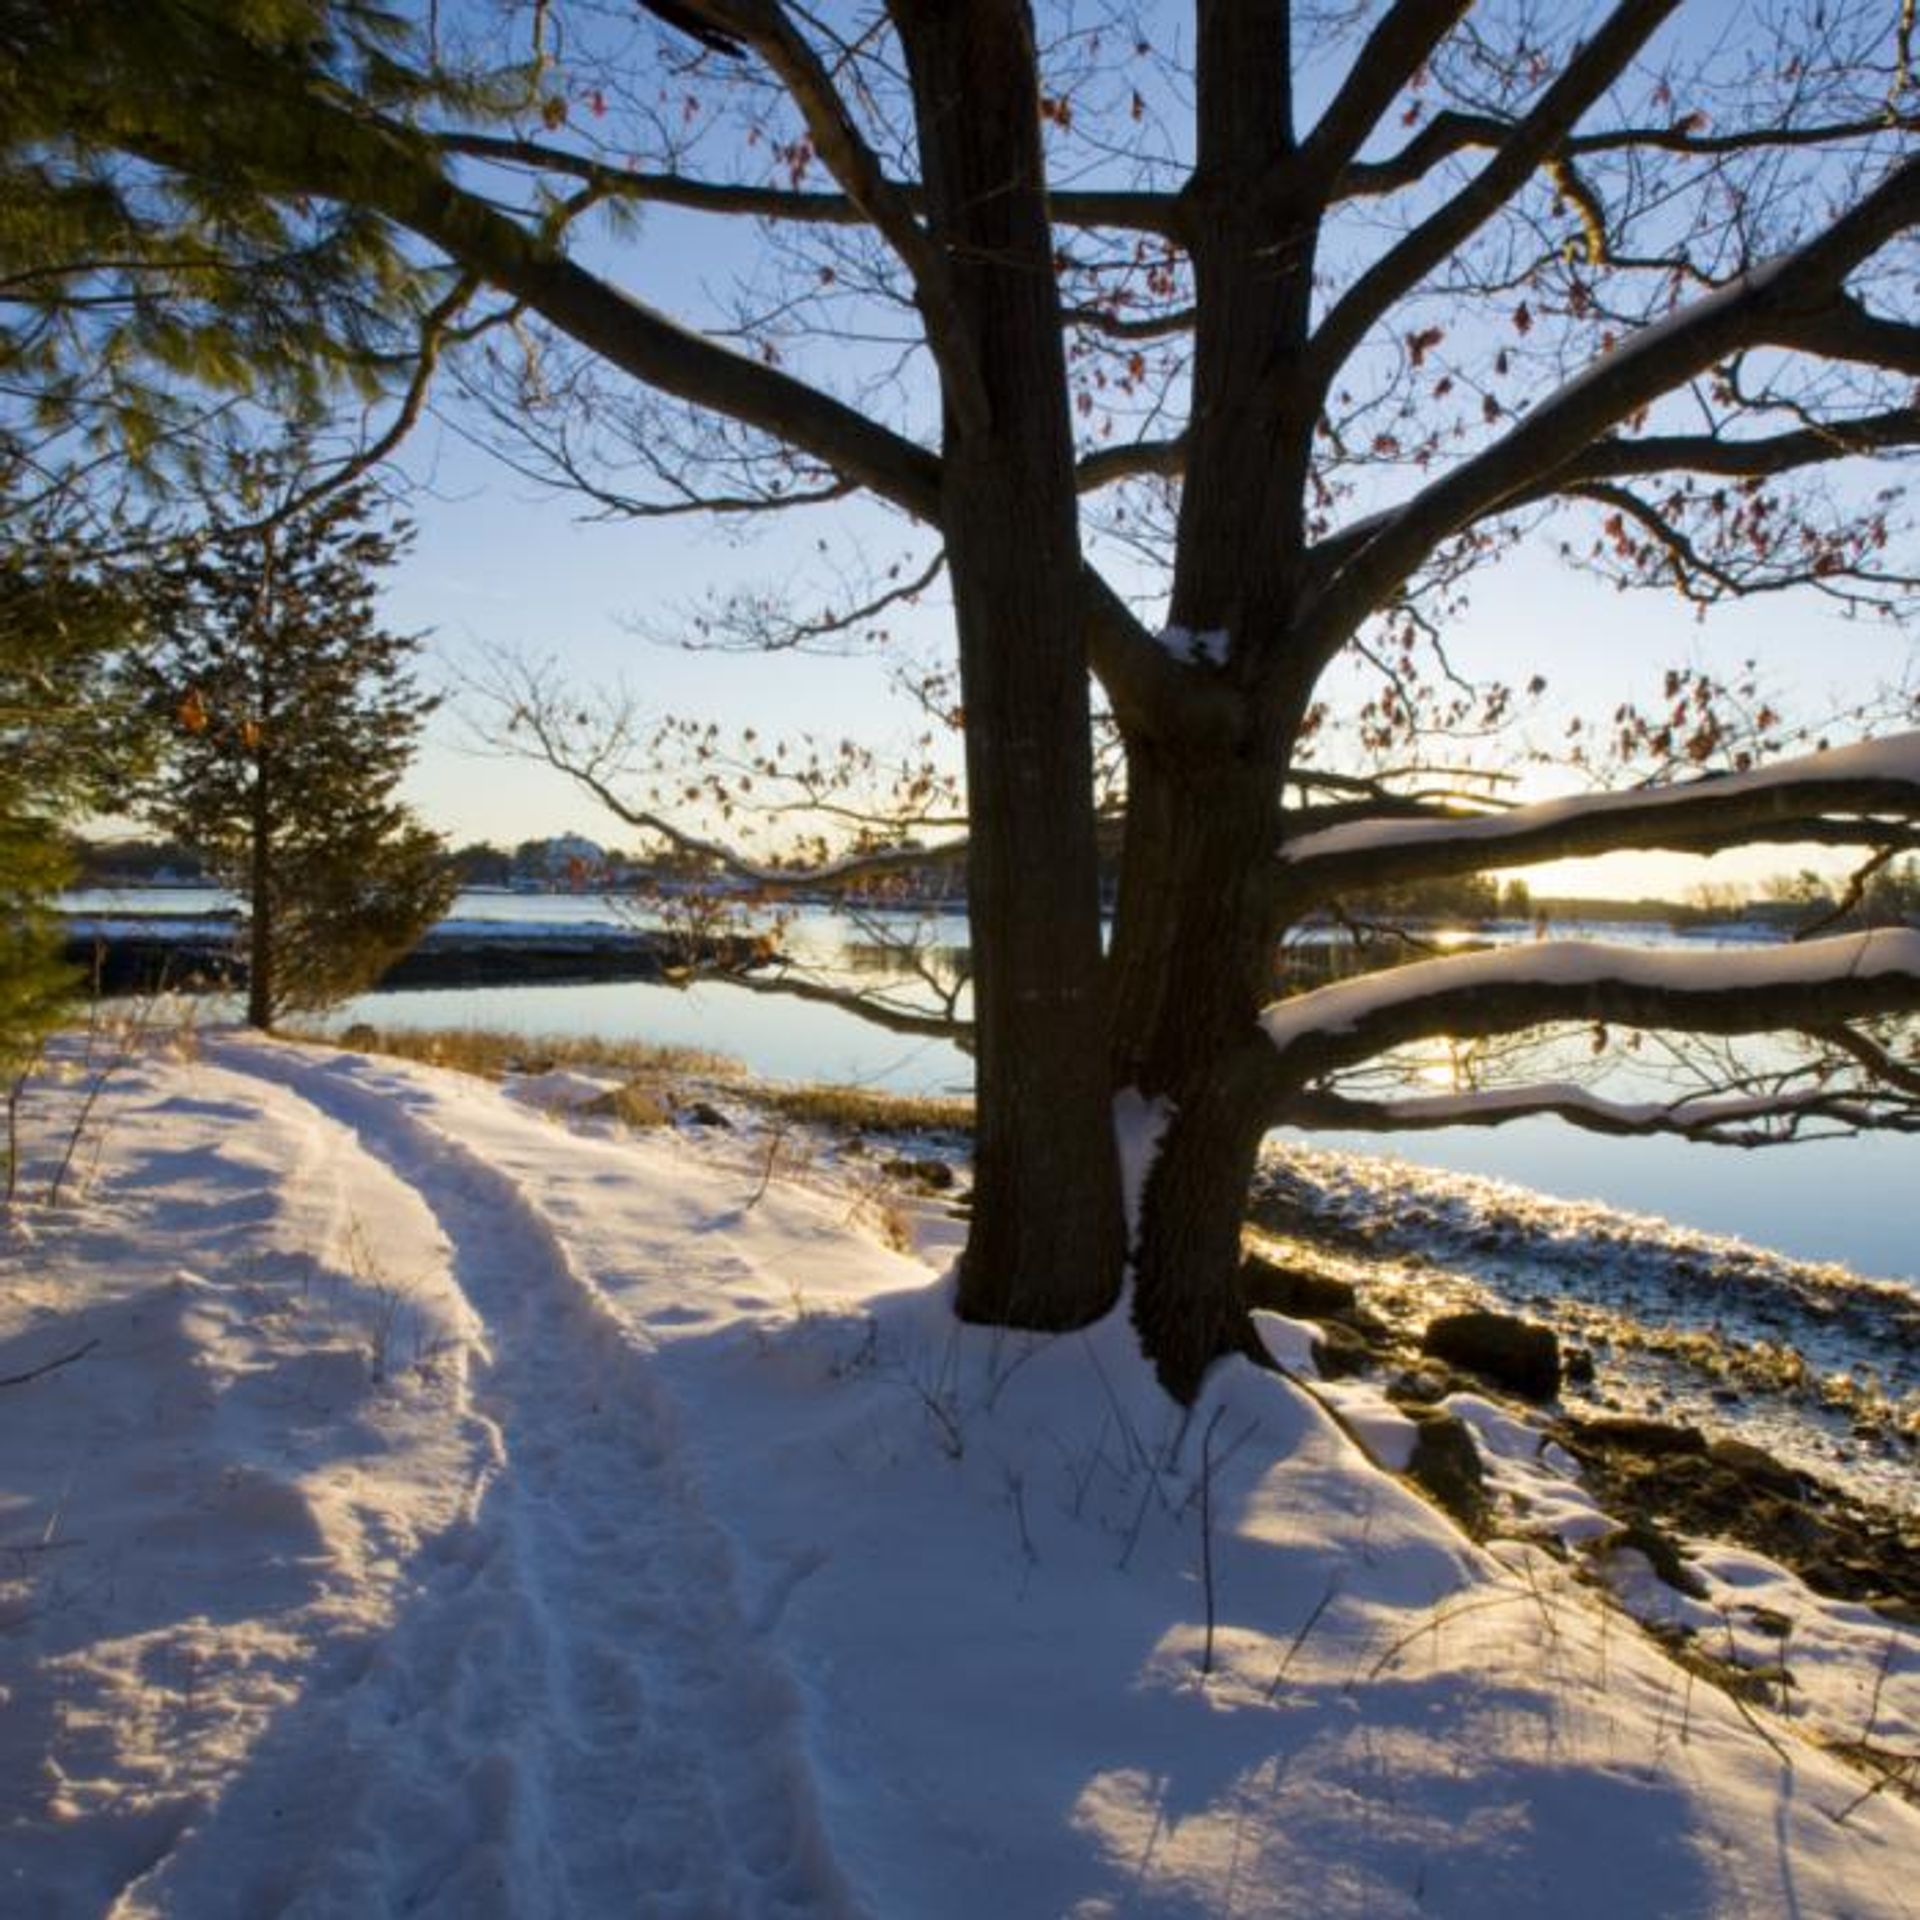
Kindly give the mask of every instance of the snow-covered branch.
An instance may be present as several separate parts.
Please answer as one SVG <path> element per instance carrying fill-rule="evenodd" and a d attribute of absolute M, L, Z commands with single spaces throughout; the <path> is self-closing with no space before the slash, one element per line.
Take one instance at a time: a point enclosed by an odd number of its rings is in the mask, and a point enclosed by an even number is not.
<path fill-rule="evenodd" d="M 1751 843 L 1905 846 L 1920 843 L 1920 731 L 1783 760 L 1766 768 L 1659 787 L 1570 797 L 1506 810 L 1441 819 L 1367 819 L 1300 836 L 1282 848 L 1280 883 L 1290 899 L 1309 905 L 1349 890 L 1630 849 L 1709 853 Z"/>
<path fill-rule="evenodd" d="M 1359 1131 L 1399 1132 L 1468 1126 L 1491 1127 L 1522 1119 L 1552 1117 L 1586 1131 L 1613 1136 L 1671 1135 L 1692 1140 L 1747 1147 L 1787 1143 L 1813 1134 L 1880 1131 L 1920 1132 L 1920 1099 L 1893 1089 L 1866 1094 L 1854 1088 L 1748 1093 L 1658 1101 L 1615 1100 L 1575 1083 L 1556 1082 L 1401 1099 L 1363 1100 L 1324 1090 L 1306 1090 L 1288 1101 L 1278 1118 L 1291 1125 Z"/>
<path fill-rule="evenodd" d="M 1551 941 L 1429 960 L 1309 991 L 1267 1008 L 1261 1023 L 1274 1054 L 1268 1070 L 1276 1106 L 1284 1107 L 1324 1077 L 1413 1041 L 1438 1037 L 1477 1038 L 1567 1021 L 1726 1035 L 1824 1028 L 1855 1018 L 1920 1011 L 1920 930 L 1895 929 L 1770 948 L 1682 952 L 1579 941 Z"/>

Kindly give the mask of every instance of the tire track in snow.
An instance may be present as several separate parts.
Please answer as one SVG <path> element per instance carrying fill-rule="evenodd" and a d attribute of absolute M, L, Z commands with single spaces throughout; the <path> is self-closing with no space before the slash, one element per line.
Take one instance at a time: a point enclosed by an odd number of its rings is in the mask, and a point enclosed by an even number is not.
<path fill-rule="evenodd" d="M 859 1907 L 830 1852 L 807 1765 L 794 1683 L 741 1614 L 727 1539 L 704 1512 L 678 1456 L 674 1416 L 641 1344 L 572 1260 L 552 1225 L 516 1182 L 390 1096 L 358 1086 L 338 1067 L 253 1042 L 211 1047 L 222 1067 L 285 1087 L 415 1189 L 451 1243 L 453 1276 L 484 1324 L 492 1356 L 472 1367 L 474 1408 L 499 1434 L 498 1464 L 465 1530 L 438 1545 L 439 1562 L 338 1710 L 325 1777 L 315 1778 L 313 1742 L 291 1740 L 230 1795 L 229 1818 L 270 1818 L 289 1839 L 277 1885 L 220 1889 L 217 1815 L 145 1884 L 131 1910 L 638 1914 L 696 1917 L 853 1914 Z"/>

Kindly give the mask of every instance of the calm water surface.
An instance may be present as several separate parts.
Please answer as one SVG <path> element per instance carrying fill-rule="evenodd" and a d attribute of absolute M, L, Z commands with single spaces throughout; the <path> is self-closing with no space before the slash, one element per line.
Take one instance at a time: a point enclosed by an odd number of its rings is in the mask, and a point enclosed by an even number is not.
<path fill-rule="evenodd" d="M 1920 1209 L 1913 1203 L 1920 1148 L 1897 1135 L 1808 1142 L 1786 1149 L 1742 1150 L 1667 1139 L 1613 1139 L 1587 1135 L 1549 1119 L 1404 1137 L 1315 1134 L 1315 1143 L 1513 1182 L 1566 1199 L 1591 1201 L 1761 1243 L 1804 1259 L 1841 1261 L 1859 1272 L 1920 1282 Z M 328 1023 L 336 1029 L 357 1020 L 411 1028 L 470 1026 L 540 1034 L 596 1035 L 693 1046 L 731 1055 L 762 1077 L 855 1082 L 902 1092 L 967 1092 L 972 1081 L 969 1059 L 951 1043 L 893 1035 L 842 1011 L 711 982 L 685 987 L 623 983 L 429 989 L 366 995 L 340 1009 Z M 614 910 L 595 896 L 465 894 L 456 902 L 452 920 L 524 927 L 618 924 Z M 879 965 L 863 930 L 836 913 L 807 908 L 787 930 L 784 944 L 807 962 L 870 984 Z M 205 912 L 223 903 L 211 891 L 182 889 L 68 896 L 68 910 L 99 915 Z M 964 945 L 965 919 L 947 914 L 926 930 L 935 948 Z"/>

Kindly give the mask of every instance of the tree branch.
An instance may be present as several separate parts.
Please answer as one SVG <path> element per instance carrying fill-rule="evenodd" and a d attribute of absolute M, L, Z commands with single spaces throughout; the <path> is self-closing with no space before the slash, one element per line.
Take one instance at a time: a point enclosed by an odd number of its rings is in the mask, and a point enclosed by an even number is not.
<path fill-rule="evenodd" d="M 1666 1102 L 1615 1101 L 1573 1083 L 1544 1084 L 1383 1101 L 1359 1100 L 1316 1088 L 1287 1099 L 1275 1124 L 1360 1131 L 1403 1132 L 1467 1126 L 1493 1127 L 1524 1119 L 1554 1117 L 1588 1132 L 1617 1137 L 1669 1136 L 1744 1147 L 1784 1144 L 1802 1135 L 1811 1122 L 1825 1122 L 1839 1131 L 1920 1131 L 1920 1101 L 1878 1101 L 1864 1092 L 1825 1090 L 1687 1098 Z"/>
<path fill-rule="evenodd" d="M 697 10 L 760 55 L 800 113 L 815 148 L 833 176 L 904 265 L 912 279 L 932 351 L 943 372 L 943 395 L 962 421 L 976 430 L 985 426 L 990 412 L 987 389 L 972 335 L 961 312 L 951 261 L 884 171 L 819 58 L 778 0 L 709 0 Z"/>
<path fill-rule="evenodd" d="M 1137 442 L 1097 450 L 1079 459 L 1076 469 L 1076 486 L 1083 495 L 1128 479 L 1150 476 L 1176 478 L 1184 473 L 1187 451 L 1185 436 L 1170 440 Z"/>
<path fill-rule="evenodd" d="M 268 61 L 252 61 L 254 86 L 191 126 L 163 109 L 146 116 L 137 97 L 115 97 L 106 132 L 133 153 L 191 176 L 227 178 L 237 170 L 255 186 L 279 194 L 310 194 L 374 208 L 640 382 L 784 440 L 924 521 L 938 518 L 938 461 L 930 452 L 803 382 L 695 335 L 587 270 L 552 244 L 447 177 L 430 141 L 393 122 L 333 105 Z M 229 111 L 244 121 L 230 132 L 222 122 Z M 235 67 L 248 63 L 250 50 L 237 47 Z"/>
<path fill-rule="evenodd" d="M 1908 160 L 1818 236 L 1636 333 L 1558 389 L 1489 447 L 1395 508 L 1338 537 L 1327 556 L 1337 562 L 1314 615 L 1329 647 L 1337 646 L 1372 609 L 1381 604 L 1444 539 L 1481 518 L 1556 491 L 1560 476 L 1617 423 L 1742 347 L 1772 344 L 1797 345 L 1814 337 L 1846 307 L 1839 287 L 1846 274 L 1920 217 L 1920 160 Z M 1875 322 L 1869 332 L 1880 343 L 1883 329 L 1911 342 L 1920 358 L 1920 329 Z"/>
<path fill-rule="evenodd" d="M 560 771 L 627 827 L 660 837 L 681 852 L 709 862 L 722 871 L 769 893 L 789 894 L 917 869 L 965 854 L 964 837 L 930 846 L 916 843 L 865 850 L 804 865 L 776 865 L 750 857 L 740 848 L 693 829 L 654 808 L 635 804 L 620 789 L 636 747 L 634 717 L 623 703 L 597 725 L 558 689 L 542 666 L 499 654 L 491 660 L 492 677 L 473 686 L 506 716 L 489 744 Z"/>
<path fill-rule="evenodd" d="M 1397 0 L 1368 36 L 1340 88 L 1301 150 L 1303 171 L 1320 189 L 1349 172 L 1352 161 L 1402 88 L 1427 61 L 1435 48 L 1467 11 L 1471 0 Z"/>
<path fill-rule="evenodd" d="M 1920 1010 L 1920 931 L 1902 928 L 1771 948 L 1682 952 L 1577 941 L 1551 941 L 1429 960 L 1312 990 L 1268 1008 L 1261 1020 L 1274 1057 L 1267 1071 L 1277 1107 L 1316 1081 L 1412 1041 L 1437 1037 L 1472 1038 L 1517 1032 L 1557 1022 L 1601 1023 L 1727 1035 L 1827 1026 L 1843 1019 Z"/>
<path fill-rule="evenodd" d="M 84 1357 L 100 1345 L 100 1339 L 94 1336 L 71 1350 L 30 1369 L 0 1378 L 0 1389 L 23 1385 L 73 1363 Z"/>
<path fill-rule="evenodd" d="M 1346 291 L 1325 318 L 1310 348 L 1307 378 L 1322 391 L 1383 314 L 1438 266 L 1509 200 L 1537 167 L 1555 152 L 1569 131 L 1678 5 L 1678 0 L 1621 0 L 1593 37 L 1575 53 L 1535 107 L 1516 126 L 1475 177 L 1397 243 Z"/>
<path fill-rule="evenodd" d="M 1879 116 L 1796 127 L 1752 127 L 1717 133 L 1688 130 L 1685 124 L 1624 127 L 1568 136 L 1557 152 L 1568 159 L 1622 152 L 1651 152 L 1706 159 L 1723 158 L 1740 153 L 1843 144 L 1886 135 L 1891 129 L 1913 131 L 1920 123 L 1912 116 Z M 1336 184 L 1335 195 L 1340 199 L 1381 196 L 1418 182 L 1445 160 L 1475 149 L 1496 150 L 1512 137 L 1517 123 L 1494 115 L 1446 109 L 1437 114 L 1398 153 L 1379 161 L 1357 162 L 1347 167 Z"/>
<path fill-rule="evenodd" d="M 1313 903 L 1359 889 L 1631 849 L 1709 853 L 1758 842 L 1875 846 L 1920 841 L 1920 731 L 1784 760 L 1766 768 L 1627 792 L 1587 794 L 1489 813 L 1444 819 L 1365 819 L 1301 836 L 1282 847 L 1280 885 L 1290 902 Z"/>
<path fill-rule="evenodd" d="M 965 1048 L 973 1030 L 969 1022 L 948 1016 L 905 1009 L 854 988 L 842 988 L 789 973 L 725 974 L 725 983 L 756 993 L 786 996 L 839 1009 L 896 1034 L 921 1039 L 950 1041 Z"/>
<path fill-rule="evenodd" d="M 744 182 L 711 181 L 683 174 L 624 167 L 536 139 L 454 130 L 435 133 L 433 143 L 443 153 L 581 180 L 603 197 L 725 217 L 758 218 L 789 225 L 841 227 L 870 226 L 870 216 L 849 194 L 788 189 Z M 1181 227 L 1173 196 L 1141 190 L 1068 189 L 1049 194 L 1049 210 L 1058 225 L 1083 229 L 1149 233 L 1175 239 Z M 924 194 L 918 183 L 885 177 L 886 188 L 903 206 L 917 215 L 924 212 Z"/>
<path fill-rule="evenodd" d="M 1683 471 L 1737 478 L 1771 477 L 1811 465 L 1920 445 L 1920 409 L 1901 408 L 1777 434 L 1735 439 L 1716 434 L 1684 435 L 1608 436 L 1595 442 L 1557 470 L 1551 486 L 1542 489 L 1539 498 L 1589 481 Z"/>
<path fill-rule="evenodd" d="M 1776 343 L 1838 359 L 1853 361 L 1920 378 L 1920 325 L 1878 317 L 1854 297 L 1842 294 L 1821 311 L 1793 316 L 1773 335 Z"/>

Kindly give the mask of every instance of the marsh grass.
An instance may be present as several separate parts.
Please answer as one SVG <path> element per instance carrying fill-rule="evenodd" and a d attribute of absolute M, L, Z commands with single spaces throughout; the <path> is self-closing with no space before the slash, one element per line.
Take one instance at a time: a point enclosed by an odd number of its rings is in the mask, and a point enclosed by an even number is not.
<path fill-rule="evenodd" d="M 974 1103 L 968 1098 L 907 1095 L 826 1083 L 781 1084 L 753 1082 L 738 1059 L 695 1048 L 575 1035 L 530 1035 L 482 1028 L 392 1029 L 360 1023 L 338 1032 L 290 1026 L 282 1030 L 289 1039 L 414 1060 L 491 1079 L 563 1068 L 620 1075 L 628 1082 L 617 1097 L 635 1104 L 631 1116 L 613 1104 L 607 1109 L 638 1124 L 657 1124 L 665 1116 L 658 1093 L 660 1083 L 675 1076 L 724 1083 L 730 1093 L 791 1124 L 852 1134 L 971 1133 Z"/>
<path fill-rule="evenodd" d="M 809 1083 L 797 1085 L 761 1085 L 750 1090 L 755 1102 L 798 1123 L 858 1133 L 939 1132 L 969 1133 L 973 1127 L 973 1101 L 965 1098 L 893 1094 L 855 1086 Z"/>
<path fill-rule="evenodd" d="M 575 1035 L 531 1035 L 483 1028 L 393 1029 L 358 1023 L 337 1033 L 289 1026 L 281 1029 L 286 1038 L 361 1052 L 383 1054 L 447 1067 L 492 1080 L 510 1073 L 536 1073 L 562 1068 L 625 1074 L 637 1080 L 647 1076 L 684 1075 L 731 1082 L 743 1076 L 741 1063 L 728 1055 L 695 1048 Z"/>

